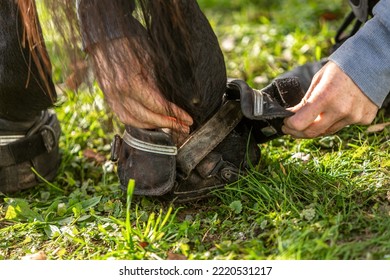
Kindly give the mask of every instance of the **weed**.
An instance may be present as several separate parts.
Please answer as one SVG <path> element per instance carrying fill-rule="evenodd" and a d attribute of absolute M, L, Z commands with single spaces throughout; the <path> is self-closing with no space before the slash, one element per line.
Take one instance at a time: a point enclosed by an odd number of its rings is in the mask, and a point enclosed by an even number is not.
<path fill-rule="evenodd" d="M 132 191 L 136 182 L 130 181 L 125 195 L 119 186 L 114 166 L 108 159 L 111 139 L 115 133 L 122 133 L 123 127 L 106 107 L 101 90 L 95 85 L 91 88 L 82 86 L 77 94 L 69 90 L 61 91 L 56 110 L 63 132 L 60 141 L 62 161 L 58 175 L 53 182 L 43 182 L 35 188 L 15 194 L 0 196 L 0 259 L 20 259 L 26 255 L 42 251 L 51 259 L 167 259 L 173 254 L 189 259 L 390 259 L 390 190 L 389 127 L 380 132 L 368 133 L 364 126 L 349 126 L 336 135 L 309 140 L 295 140 L 285 136 L 261 145 L 262 155 L 260 163 L 238 181 L 215 193 L 215 197 L 200 202 L 181 205 L 168 205 L 164 202 L 150 198 L 134 196 Z M 338 5 L 338 1 L 251 1 L 202 1 L 198 2 L 203 8 L 218 36 L 225 56 L 229 76 L 247 80 L 252 86 L 260 88 L 278 75 L 300 64 L 327 56 L 333 37 L 347 7 Z M 52 57 L 56 82 L 61 83 L 61 57 Z M 375 122 L 381 123 L 389 120 L 381 112 Z M 49 33 L 48 47 L 54 35 Z M 99 160 L 86 154 L 99 155 Z"/>

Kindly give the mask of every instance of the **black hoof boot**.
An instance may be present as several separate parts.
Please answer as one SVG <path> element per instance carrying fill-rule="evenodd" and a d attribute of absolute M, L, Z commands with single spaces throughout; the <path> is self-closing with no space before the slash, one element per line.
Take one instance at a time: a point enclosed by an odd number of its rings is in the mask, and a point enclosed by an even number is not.
<path fill-rule="evenodd" d="M 181 203 L 206 198 L 212 195 L 212 192 L 238 180 L 241 175 L 245 175 L 252 166 L 256 166 L 260 159 L 260 152 L 259 143 L 265 142 L 282 135 L 281 128 L 284 118 L 293 115 L 286 108 L 299 102 L 304 95 L 297 79 L 291 78 L 275 80 L 271 85 L 261 90 L 255 90 L 251 88 L 243 81 L 235 80 L 228 83 L 225 97 L 221 108 L 208 120 L 192 133 L 180 147 L 175 146 L 169 134 L 160 129 L 152 131 L 127 127 L 123 137 L 116 136 L 112 148 L 112 159 L 118 161 L 118 173 L 121 185 L 125 190 L 130 179 L 135 179 L 135 187 L 134 194 L 139 195 L 151 196 Z"/>
<path fill-rule="evenodd" d="M 0 119 L 0 192 L 7 193 L 11 193 L 30 188 L 41 182 L 40 176 L 47 180 L 52 180 L 55 176 L 59 166 L 60 158 L 58 144 L 61 131 L 60 125 L 55 114 L 48 111 L 43 111 L 41 115 L 32 121 L 26 122 L 16 122 Z M 31 170 L 34 169 L 38 176 Z"/>

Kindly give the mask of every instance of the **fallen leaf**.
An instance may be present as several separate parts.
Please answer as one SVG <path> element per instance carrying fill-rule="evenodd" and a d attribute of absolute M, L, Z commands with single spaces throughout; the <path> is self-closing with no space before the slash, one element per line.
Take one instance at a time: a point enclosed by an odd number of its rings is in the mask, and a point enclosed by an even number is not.
<path fill-rule="evenodd" d="M 390 122 L 385 122 L 387 123 L 384 123 L 372 125 L 367 128 L 367 132 L 371 133 L 380 132 L 384 130 L 386 126 L 389 126 L 390 124 Z"/>
<path fill-rule="evenodd" d="M 106 161 L 106 157 L 103 155 L 96 152 L 91 149 L 87 149 L 83 151 L 83 156 L 87 159 L 94 161 L 101 164 L 105 162 Z"/>
<path fill-rule="evenodd" d="M 282 163 L 280 161 L 279 163 L 280 167 L 283 174 L 283 175 L 287 176 L 287 173 Z"/>
<path fill-rule="evenodd" d="M 325 12 L 320 15 L 320 17 L 321 19 L 327 21 L 331 21 L 336 20 L 340 18 L 340 15 L 336 13 L 332 12 Z"/>
<path fill-rule="evenodd" d="M 187 257 L 181 254 L 177 254 L 169 252 L 168 253 L 167 259 L 170 260 L 187 260 Z"/>
<path fill-rule="evenodd" d="M 149 244 L 148 242 L 139 242 L 139 245 L 143 248 L 147 247 Z"/>
<path fill-rule="evenodd" d="M 28 255 L 27 255 L 21 258 L 23 260 L 46 260 L 47 258 L 45 253 L 41 251 L 38 252 L 34 254 Z"/>
<path fill-rule="evenodd" d="M 301 152 L 296 152 L 298 153 L 294 153 L 292 156 L 292 158 L 299 159 L 303 161 L 304 162 L 308 162 L 310 160 L 311 156 L 310 154 L 306 154 Z"/>

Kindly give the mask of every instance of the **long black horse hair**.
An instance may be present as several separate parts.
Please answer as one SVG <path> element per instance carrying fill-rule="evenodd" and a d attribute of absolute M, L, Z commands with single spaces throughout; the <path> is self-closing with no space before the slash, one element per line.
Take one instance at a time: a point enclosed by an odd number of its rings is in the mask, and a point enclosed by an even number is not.
<path fill-rule="evenodd" d="M 97 42 L 102 48 L 102 53 L 114 67 L 127 67 L 133 65 L 138 68 L 136 75 L 132 72 L 127 75 L 130 87 L 137 74 L 145 76 L 145 80 L 153 79 L 158 89 L 167 100 L 179 106 L 191 115 L 194 120 L 194 129 L 211 116 L 220 105 L 226 86 L 226 72 L 224 59 L 216 36 L 209 22 L 201 10 L 196 0 L 79 0 L 76 6 L 74 0 L 41 0 L 47 12 L 51 18 L 51 22 L 60 36 L 59 46 L 62 53 L 66 50 L 69 66 L 76 61 L 81 48 L 87 53 Z M 32 47 L 32 56 L 37 56 L 45 58 L 36 61 L 42 69 L 50 67 L 50 61 L 41 43 L 42 39 L 36 30 L 36 9 L 34 0 L 18 0 L 19 5 L 26 32 L 25 38 Z M 104 43 L 117 38 L 125 39 L 130 48 L 111 50 Z M 109 72 L 111 67 L 99 70 Z"/>

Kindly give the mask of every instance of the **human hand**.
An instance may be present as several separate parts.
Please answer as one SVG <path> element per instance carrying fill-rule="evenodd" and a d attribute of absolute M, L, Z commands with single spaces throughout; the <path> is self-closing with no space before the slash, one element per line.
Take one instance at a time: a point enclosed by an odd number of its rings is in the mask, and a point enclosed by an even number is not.
<path fill-rule="evenodd" d="M 334 63 L 334 62 L 329 61 L 314 77 L 306 94 L 300 103 L 289 109 L 296 114 L 285 119 L 282 131 L 296 138 L 314 138 L 319 136 L 333 134 L 348 125 L 353 124 L 360 124 L 367 125 L 371 123 L 377 114 L 378 108 L 342 70 Z"/>
<path fill-rule="evenodd" d="M 150 65 L 142 66 L 146 63 L 140 61 L 132 51 L 130 46 L 125 39 L 117 39 L 110 42 L 103 46 L 94 46 L 89 52 L 93 59 L 95 72 L 100 86 L 104 93 L 107 103 L 117 116 L 124 124 L 139 128 L 151 129 L 158 128 L 167 128 L 173 130 L 173 133 L 180 138 L 188 134 L 193 121 L 190 115 L 173 103 L 166 100 L 159 91 L 154 80 L 152 71 L 150 71 Z"/>

